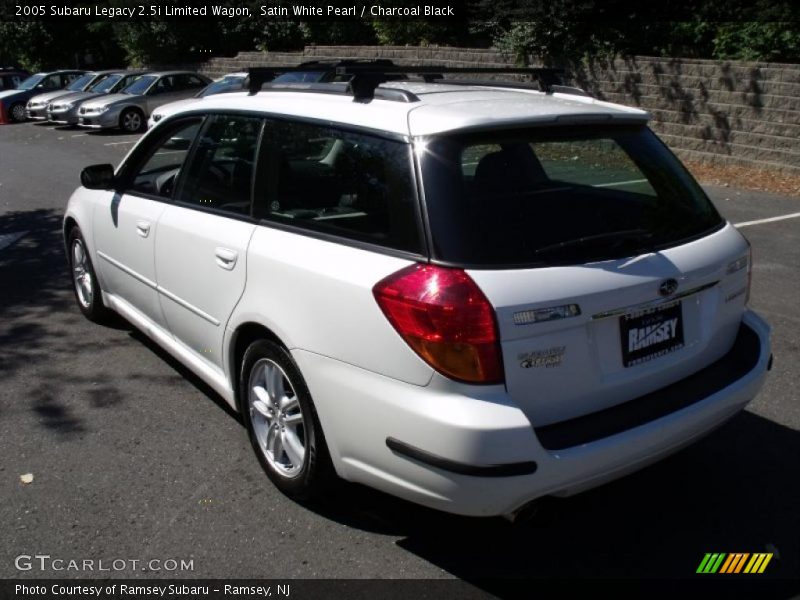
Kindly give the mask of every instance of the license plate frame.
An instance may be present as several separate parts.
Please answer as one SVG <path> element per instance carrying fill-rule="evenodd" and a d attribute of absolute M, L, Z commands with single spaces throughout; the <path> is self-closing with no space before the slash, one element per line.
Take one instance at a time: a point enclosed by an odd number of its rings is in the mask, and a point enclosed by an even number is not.
<path fill-rule="evenodd" d="M 682 304 L 679 300 L 670 303 L 627 313 L 621 316 L 619 322 L 622 357 L 623 366 L 627 368 L 646 363 L 678 350 L 684 346 L 684 324 Z"/>

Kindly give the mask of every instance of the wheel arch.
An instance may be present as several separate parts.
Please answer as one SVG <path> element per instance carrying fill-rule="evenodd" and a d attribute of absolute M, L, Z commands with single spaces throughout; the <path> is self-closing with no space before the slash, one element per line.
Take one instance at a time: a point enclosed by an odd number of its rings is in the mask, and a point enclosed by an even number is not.
<path fill-rule="evenodd" d="M 236 408 L 240 413 L 242 409 L 238 380 L 245 351 L 252 342 L 261 339 L 269 340 L 288 350 L 288 346 L 269 328 L 261 323 L 253 321 L 246 321 L 236 326 L 232 333 L 227 354 L 227 360 L 235 401 Z"/>
<path fill-rule="evenodd" d="M 69 243 L 68 236 L 74 227 L 80 227 L 77 221 L 72 215 L 68 215 L 64 218 L 63 225 L 63 237 L 65 254 L 68 258 L 69 247 L 68 245 Z"/>
<path fill-rule="evenodd" d="M 134 103 L 130 103 L 121 106 L 116 116 L 117 124 L 119 128 L 123 128 L 122 125 L 122 118 L 125 113 L 129 111 L 133 111 L 137 112 L 141 116 L 144 126 L 146 127 L 148 116 L 145 110 L 140 106 Z"/>

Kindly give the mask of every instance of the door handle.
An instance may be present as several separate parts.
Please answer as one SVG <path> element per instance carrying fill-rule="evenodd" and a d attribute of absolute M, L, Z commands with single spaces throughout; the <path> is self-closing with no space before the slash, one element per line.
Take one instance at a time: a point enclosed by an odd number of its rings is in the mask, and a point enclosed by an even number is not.
<path fill-rule="evenodd" d="M 150 233 L 150 224 L 146 221 L 136 221 L 136 232 L 145 239 Z"/>
<path fill-rule="evenodd" d="M 216 263 L 222 268 L 227 270 L 231 270 L 235 267 L 238 257 L 238 252 L 233 250 L 221 247 L 217 247 L 215 250 Z"/>

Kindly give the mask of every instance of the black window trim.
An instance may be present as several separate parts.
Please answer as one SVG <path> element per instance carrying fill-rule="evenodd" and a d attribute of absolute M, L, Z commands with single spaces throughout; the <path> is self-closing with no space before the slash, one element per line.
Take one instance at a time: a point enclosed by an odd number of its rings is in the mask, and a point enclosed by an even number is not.
<path fill-rule="evenodd" d="M 336 234 L 310 229 L 284 222 L 269 221 L 265 219 L 253 219 L 256 224 L 270 229 L 274 229 L 300 235 L 357 249 L 371 251 L 376 253 L 417 262 L 429 262 L 429 258 L 423 254 L 394 248 L 358 239 L 343 237 Z"/>
<path fill-rule="evenodd" d="M 239 115 L 258 118 L 263 121 L 256 158 L 256 165 L 261 159 L 269 120 L 288 121 L 339 129 L 345 132 L 372 136 L 406 144 L 408 148 L 408 159 L 414 181 L 412 187 L 415 195 L 414 210 L 420 248 L 419 252 L 408 251 L 353 238 L 282 222 L 272 221 L 254 216 L 254 200 L 259 171 L 258 166 L 252 184 L 250 206 L 250 216 L 177 201 L 176 194 L 183 184 L 186 170 L 182 170 L 172 195 L 168 198 L 129 189 L 130 171 L 140 164 L 140 156 L 147 153 L 152 145 L 140 146 L 120 167 L 121 184 L 115 188 L 115 193 L 133 195 L 139 197 L 255 224 L 261 226 L 338 244 L 344 246 L 411 261 L 429 263 L 431 259 L 430 247 L 426 213 L 422 205 L 422 189 L 410 136 L 393 132 L 321 119 L 251 110 L 235 109 L 228 110 L 220 109 L 205 110 L 197 109 L 166 118 L 158 125 L 159 129 L 169 128 L 173 131 L 180 128 L 180 123 L 198 119 L 201 123 L 201 129 L 193 142 L 186 159 L 186 165 L 192 159 L 202 131 L 211 116 L 218 115 Z"/>

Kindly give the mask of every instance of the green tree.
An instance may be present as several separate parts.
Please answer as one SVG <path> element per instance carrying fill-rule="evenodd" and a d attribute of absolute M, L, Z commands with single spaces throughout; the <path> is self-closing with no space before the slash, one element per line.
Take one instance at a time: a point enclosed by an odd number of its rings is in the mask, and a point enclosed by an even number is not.
<path fill-rule="evenodd" d="M 132 66 L 162 65 L 196 61 L 208 58 L 219 52 L 222 37 L 218 23 L 213 21 L 206 21 L 200 26 L 191 20 L 177 21 L 144 21 L 115 23 L 114 28 L 114 36 L 120 46 L 124 51 L 128 64 Z"/>
<path fill-rule="evenodd" d="M 713 39 L 713 56 L 717 58 L 730 59 L 795 62 L 800 62 L 800 28 L 797 22 L 737 22 L 735 23 L 721 23 L 716 27 Z"/>

